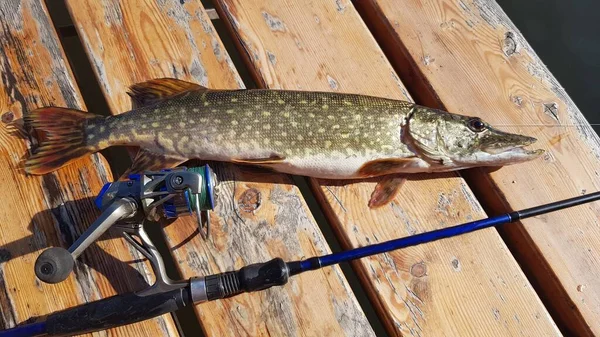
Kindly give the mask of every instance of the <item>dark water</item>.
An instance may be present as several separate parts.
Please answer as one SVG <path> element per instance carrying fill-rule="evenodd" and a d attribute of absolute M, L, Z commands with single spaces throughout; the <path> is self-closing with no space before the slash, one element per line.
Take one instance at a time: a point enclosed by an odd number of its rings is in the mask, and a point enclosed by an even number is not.
<path fill-rule="evenodd" d="M 497 0 L 498 3 L 521 32 L 537 54 L 550 70 L 591 124 L 600 124 L 600 110 L 598 106 L 600 99 L 600 93 L 598 82 L 600 75 L 600 0 L 576 0 L 572 1 L 558 0 Z M 593 125 L 596 132 L 600 132 L 600 125 Z"/>

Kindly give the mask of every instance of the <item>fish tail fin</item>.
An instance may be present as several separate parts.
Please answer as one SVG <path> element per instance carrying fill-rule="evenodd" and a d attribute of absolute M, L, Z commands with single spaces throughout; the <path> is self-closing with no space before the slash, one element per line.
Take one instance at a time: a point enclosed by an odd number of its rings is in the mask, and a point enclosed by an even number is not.
<path fill-rule="evenodd" d="M 24 117 L 25 129 L 29 131 L 34 131 L 39 145 L 25 162 L 24 167 L 26 173 L 37 175 L 42 175 L 56 170 L 76 160 L 101 150 L 97 142 L 88 145 L 86 138 L 86 125 L 93 119 L 102 118 L 93 114 L 78 110 L 58 107 L 45 107 L 31 111 Z"/>

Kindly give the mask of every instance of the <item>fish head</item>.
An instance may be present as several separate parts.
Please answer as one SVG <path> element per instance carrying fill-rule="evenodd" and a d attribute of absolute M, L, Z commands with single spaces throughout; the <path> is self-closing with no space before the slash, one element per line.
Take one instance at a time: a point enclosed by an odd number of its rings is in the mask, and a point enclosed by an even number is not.
<path fill-rule="evenodd" d="M 432 165 L 432 169 L 444 169 L 440 166 L 450 169 L 458 169 L 481 166 L 501 166 L 528 161 L 536 158 L 543 154 L 545 150 L 528 150 L 523 147 L 536 143 L 537 139 L 528 136 L 506 132 L 496 129 L 480 118 L 449 113 L 441 110 L 419 107 L 415 107 L 409 119 L 407 131 L 405 136 L 409 144 L 417 154 Z"/>

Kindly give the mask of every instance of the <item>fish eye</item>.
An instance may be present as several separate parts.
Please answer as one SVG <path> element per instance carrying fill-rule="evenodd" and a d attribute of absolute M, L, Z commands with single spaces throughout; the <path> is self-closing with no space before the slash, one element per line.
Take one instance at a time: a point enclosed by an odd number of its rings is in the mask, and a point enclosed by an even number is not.
<path fill-rule="evenodd" d="M 481 119 L 477 118 L 473 118 L 469 120 L 467 124 L 469 128 L 470 129 L 475 132 L 481 132 L 485 130 L 486 126 L 484 122 Z"/>

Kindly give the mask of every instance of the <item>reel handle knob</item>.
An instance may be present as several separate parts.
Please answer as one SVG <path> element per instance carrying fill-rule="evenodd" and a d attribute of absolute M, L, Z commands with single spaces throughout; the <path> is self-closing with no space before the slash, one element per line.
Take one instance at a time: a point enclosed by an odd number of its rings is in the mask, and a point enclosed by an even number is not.
<path fill-rule="evenodd" d="M 41 254 L 40 254 L 36 260 L 34 270 L 37 277 L 43 282 L 52 284 L 64 281 L 69 275 L 73 269 L 74 265 L 74 260 L 70 252 L 66 249 L 59 247 L 54 247 L 47 249 Z"/>

